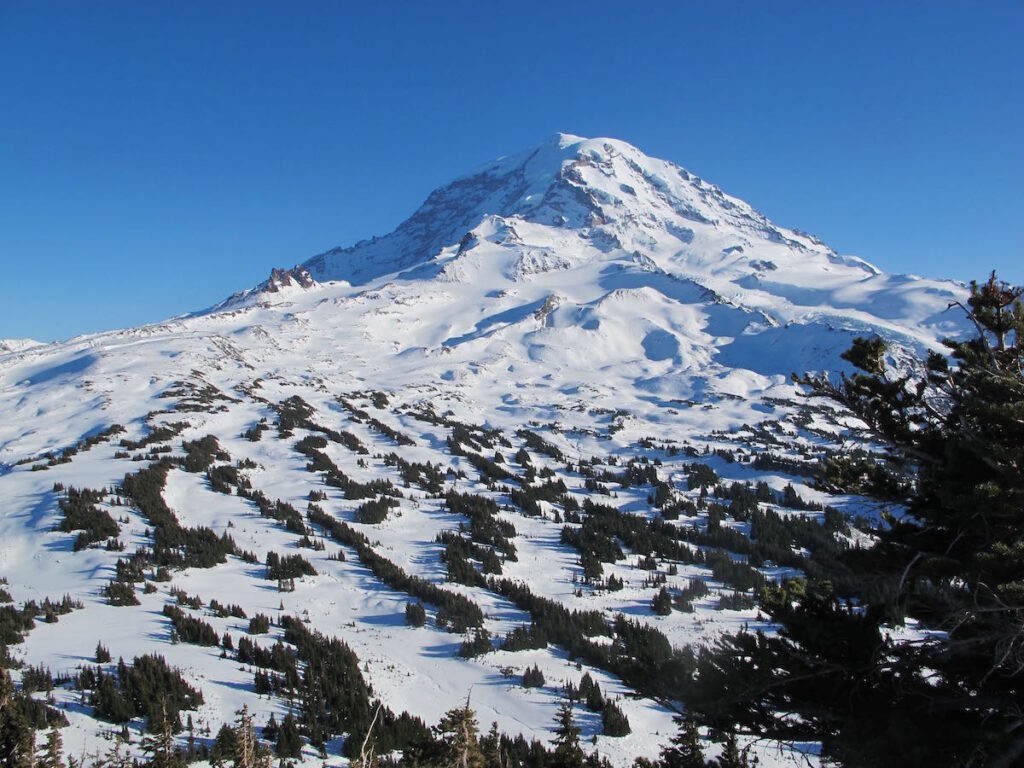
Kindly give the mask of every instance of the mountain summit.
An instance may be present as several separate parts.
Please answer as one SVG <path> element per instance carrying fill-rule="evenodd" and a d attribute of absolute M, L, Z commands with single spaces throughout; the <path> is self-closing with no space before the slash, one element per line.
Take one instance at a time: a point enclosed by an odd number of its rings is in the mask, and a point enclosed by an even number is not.
<path fill-rule="evenodd" d="M 361 286 L 388 275 L 413 279 L 443 274 L 454 278 L 473 262 L 479 248 L 490 251 L 505 276 L 518 281 L 539 272 L 571 268 L 589 262 L 615 263 L 632 262 L 652 272 L 701 284 L 729 302 L 766 312 L 772 320 L 781 324 L 815 315 L 872 316 L 898 335 L 910 329 L 898 325 L 928 327 L 925 337 L 955 331 L 956 324 L 940 314 L 962 290 L 948 283 L 890 276 L 859 258 L 840 255 L 813 236 L 777 225 L 745 203 L 673 163 L 649 157 L 627 142 L 606 138 L 589 139 L 559 133 L 532 150 L 491 162 L 431 193 L 421 207 L 391 234 L 320 254 L 302 265 L 319 281 L 344 280 Z"/>
<path fill-rule="evenodd" d="M 534 149 L 490 163 L 432 192 L 422 206 L 390 235 L 320 254 L 305 264 L 318 280 L 342 279 L 357 283 L 430 262 L 480 228 L 493 229 L 497 223 L 504 226 L 504 242 L 516 243 L 517 224 L 547 228 L 549 237 L 558 243 L 570 231 L 580 244 L 606 254 L 624 251 L 671 262 L 694 273 L 735 276 L 792 269 L 803 273 L 811 263 L 827 273 L 829 264 L 852 268 L 861 277 L 877 274 L 878 270 L 862 261 L 841 258 L 813 237 L 778 227 L 751 207 L 672 163 L 648 157 L 632 145 L 612 138 L 587 139 L 560 133 Z"/>

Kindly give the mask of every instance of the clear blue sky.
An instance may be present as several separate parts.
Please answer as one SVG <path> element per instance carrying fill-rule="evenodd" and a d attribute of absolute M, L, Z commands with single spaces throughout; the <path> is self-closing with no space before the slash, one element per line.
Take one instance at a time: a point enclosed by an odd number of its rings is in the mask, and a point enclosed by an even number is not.
<path fill-rule="evenodd" d="M 605 2 L 279 2 L 0 2 L 0 337 L 55 338 L 152 321 L 205 307 L 264 278 L 273 266 L 290 266 L 328 248 L 389 231 L 420 204 L 431 189 L 493 157 L 525 149 L 557 131 L 625 139 L 652 155 L 673 160 L 754 205 L 779 223 L 814 233 L 841 252 L 859 255 L 890 271 L 969 279 L 995 268 L 1013 282 L 1024 282 L 1024 3 Z"/>

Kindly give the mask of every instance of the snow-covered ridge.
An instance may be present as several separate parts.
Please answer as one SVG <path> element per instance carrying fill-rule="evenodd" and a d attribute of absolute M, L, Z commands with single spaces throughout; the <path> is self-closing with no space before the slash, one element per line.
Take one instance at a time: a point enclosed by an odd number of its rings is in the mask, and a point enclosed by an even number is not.
<path fill-rule="evenodd" d="M 33 339 L 0 339 L 0 354 L 5 354 L 15 352 L 20 352 L 35 347 L 42 346 L 44 342 L 40 342 Z"/>

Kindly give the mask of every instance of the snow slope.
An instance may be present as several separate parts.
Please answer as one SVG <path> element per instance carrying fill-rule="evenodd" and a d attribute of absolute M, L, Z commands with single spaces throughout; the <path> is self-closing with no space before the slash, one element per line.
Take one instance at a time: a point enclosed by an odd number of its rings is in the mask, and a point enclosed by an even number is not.
<path fill-rule="evenodd" d="M 40 624 L 16 651 L 25 661 L 72 673 L 103 639 L 117 659 L 156 650 L 201 685 L 207 702 L 195 718 L 213 732 L 245 702 L 262 723 L 270 712 L 284 716 L 284 701 L 254 695 L 251 673 L 213 649 L 170 643 L 167 621 L 159 612 L 172 587 L 276 616 L 280 608 L 351 644 L 381 700 L 434 722 L 471 690 L 481 724 L 547 740 L 559 701 L 558 681 L 577 681 L 582 672 L 561 649 L 493 653 L 467 661 L 453 655 L 462 639 L 434 627 L 406 628 L 402 613 L 409 596 L 380 583 L 350 552 L 343 563 L 304 549 L 318 573 L 281 595 L 262 579 L 262 569 L 233 558 L 217 568 L 184 570 L 133 607 L 108 607 L 98 591 L 111 578 L 119 553 L 93 548 L 72 552 L 73 535 L 53 530 L 61 518 L 54 485 L 107 489 L 142 466 L 118 441 L 139 439 L 161 424 L 184 424 L 165 444 L 173 457 L 182 455 L 181 442 L 212 434 L 260 491 L 304 510 L 310 490 L 324 491 L 327 512 L 351 523 L 357 504 L 310 472 L 294 444 L 305 432 L 282 438 L 273 427 L 277 404 L 296 394 L 312 406 L 319 425 L 352 433 L 369 448 L 365 456 L 331 443 L 329 457 L 352 478 L 402 480 L 381 457 L 390 453 L 452 469 L 447 487 L 510 499 L 449 448 L 450 419 L 496 431 L 507 443 L 498 447 L 514 476 L 527 471 L 509 459 L 528 444 L 518 431 L 527 425 L 563 452 L 562 462 L 527 451 L 578 499 L 593 498 L 652 516 L 647 488 L 590 489 L 574 466 L 595 457 L 609 469 L 637 456 L 659 461 L 657 476 L 686 500 L 685 464 L 697 456 L 729 480 L 763 479 L 777 491 L 791 482 L 805 498 L 851 505 L 816 493 L 802 477 L 720 460 L 713 449 L 771 450 L 800 457 L 830 442 L 829 413 L 811 413 L 794 395 L 790 372 L 842 368 L 839 356 L 856 334 L 881 334 L 894 345 L 894 359 L 939 346 L 942 335 L 963 333 L 963 325 L 946 306 L 966 293 L 958 283 L 889 275 L 859 259 L 842 257 L 811 236 L 777 226 L 747 205 L 671 163 L 650 158 L 624 142 L 560 135 L 525 153 L 496 161 L 432 193 L 421 208 L 389 235 L 325 253 L 209 310 L 158 324 L 42 345 L 4 343 L 0 348 L 0 570 L 16 602 L 70 594 L 86 605 L 53 624 Z M 517 529 L 518 563 L 505 563 L 506 575 L 567 606 L 629 616 L 657 627 L 677 646 L 703 643 L 755 620 L 756 611 L 717 610 L 718 582 L 694 613 L 652 614 L 649 575 L 630 557 L 605 568 L 627 582 L 621 593 L 581 588 L 577 552 L 561 544 L 558 508 L 546 503 L 540 517 L 502 511 Z M 384 524 L 363 526 L 381 553 L 414 574 L 472 597 L 487 614 L 487 628 L 497 638 L 530 618 L 505 599 L 482 588 L 447 584 L 436 535 L 457 525 L 440 500 L 413 485 Z M 184 524 L 209 526 L 260 556 L 294 550 L 297 539 L 237 495 L 214 493 L 205 477 L 175 469 L 163 494 Z M 672 703 L 635 695 L 611 673 L 589 669 L 606 693 L 619 698 L 634 730 L 625 738 L 602 736 L 599 716 L 581 711 L 585 736 L 618 766 L 657 752 L 672 733 Z M 70 690 L 57 690 L 73 724 L 64 741 L 74 749 L 97 750 L 104 730 Z M 136 510 L 112 506 L 127 551 L 146 544 L 147 523 Z M 526 690 L 505 673 L 541 665 L 549 685 Z M 710 573 L 684 564 L 667 582 L 672 589 Z M 220 632 L 245 633 L 245 622 L 205 616 Z M 758 745 L 763 764 L 801 759 Z M 241 435 L 262 419 L 272 427 L 256 442 Z M 401 446 L 378 427 L 382 423 L 410 438 Z M 116 423 L 127 432 L 87 442 Z"/>

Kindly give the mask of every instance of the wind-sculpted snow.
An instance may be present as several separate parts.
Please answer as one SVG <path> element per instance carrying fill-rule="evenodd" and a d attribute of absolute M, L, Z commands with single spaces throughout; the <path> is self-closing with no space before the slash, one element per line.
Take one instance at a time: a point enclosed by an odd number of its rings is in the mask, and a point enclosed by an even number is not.
<path fill-rule="evenodd" d="M 426 626 L 406 627 L 404 606 L 439 588 L 475 602 L 494 641 L 532 619 L 508 594 L 515 581 L 571 610 L 598 610 L 610 628 L 619 614 L 656 628 L 675 646 L 699 645 L 748 624 L 772 631 L 749 606 L 750 594 L 681 555 L 706 549 L 709 516 L 689 478 L 693 462 L 704 465 L 724 483 L 762 480 L 774 495 L 791 483 L 807 506 L 783 510 L 772 495 L 766 505 L 787 515 L 821 516 L 815 503 L 871 514 L 861 502 L 811 488 L 814 461 L 842 434 L 834 413 L 797 398 L 790 372 L 845 369 L 840 356 L 854 335 L 881 334 L 900 352 L 938 348 L 942 335 L 962 333 L 963 323 L 946 307 L 966 294 L 957 283 L 887 275 L 857 259 L 839 256 L 811 236 L 777 226 L 740 201 L 668 162 L 648 158 L 624 142 L 559 136 L 528 152 L 493 162 L 437 191 L 392 234 L 320 256 L 210 310 L 158 324 L 42 345 L 4 343 L 0 351 L 0 571 L 15 602 L 70 595 L 84 605 L 53 624 L 40 623 L 12 652 L 22 660 L 74 675 L 101 639 L 117 659 L 158 652 L 203 691 L 205 702 L 193 717 L 213 734 L 245 703 L 260 723 L 288 712 L 285 697 L 256 695 L 253 670 L 226 650 L 170 640 L 170 588 L 270 616 L 292 615 L 351 646 L 376 694 L 396 714 L 406 710 L 432 724 L 469 692 L 484 730 L 493 719 L 504 732 L 549 739 L 563 684 L 589 672 L 633 724 L 628 737 L 602 735 L 600 714 L 580 710 L 585 737 L 618 766 L 656 753 L 672 734 L 673 697 L 631 687 L 593 650 L 611 637 L 591 637 L 590 657 L 571 659 L 562 645 L 460 657 L 463 639 L 433 623 L 439 607 L 428 602 Z M 166 474 L 160 494 L 179 529 L 231 536 L 237 552 L 211 567 L 173 567 L 165 583 L 148 568 L 134 591 L 140 604 L 116 606 L 100 592 L 115 577 L 117 559 L 153 545 L 153 520 L 119 489 L 126 475 L 162 465 Z M 580 555 L 562 529 L 587 500 L 680 528 L 672 553 L 648 563 L 628 547 L 602 570 L 625 584 L 619 591 L 585 579 Z M 500 564 L 505 585 L 483 583 L 466 571 L 454 582 L 445 536 L 473 525 L 445 505 L 447 491 L 493 499 L 498 519 L 513 526 L 516 557 Z M 97 505 L 118 525 L 118 543 L 74 546 L 79 532 L 63 530 L 60 502 L 70 487 L 106 492 Z M 69 687 L 54 692 L 72 722 L 64 743 L 73 754 L 98 749 L 107 728 Z M 302 555 L 314 574 L 267 581 L 269 554 Z M 189 470 L 188 450 L 213 435 L 221 452 L 208 475 Z M 249 624 L 206 608 L 187 610 L 238 641 Z M 650 608 L 662 578 L 683 607 L 663 616 Z M 540 688 L 522 688 L 521 673 L 537 664 L 548 682 Z M 762 765 L 803 759 L 759 744 Z M 757 572 L 779 579 L 797 566 L 770 562 Z M 727 518 L 720 525 L 746 536 L 750 522 Z M 685 602 L 695 580 L 706 583 L 708 595 Z M 335 733 L 328 764 L 344 764 Z M 308 745 L 303 760 L 321 764 Z M 403 579 L 380 563 L 399 565 Z"/>

